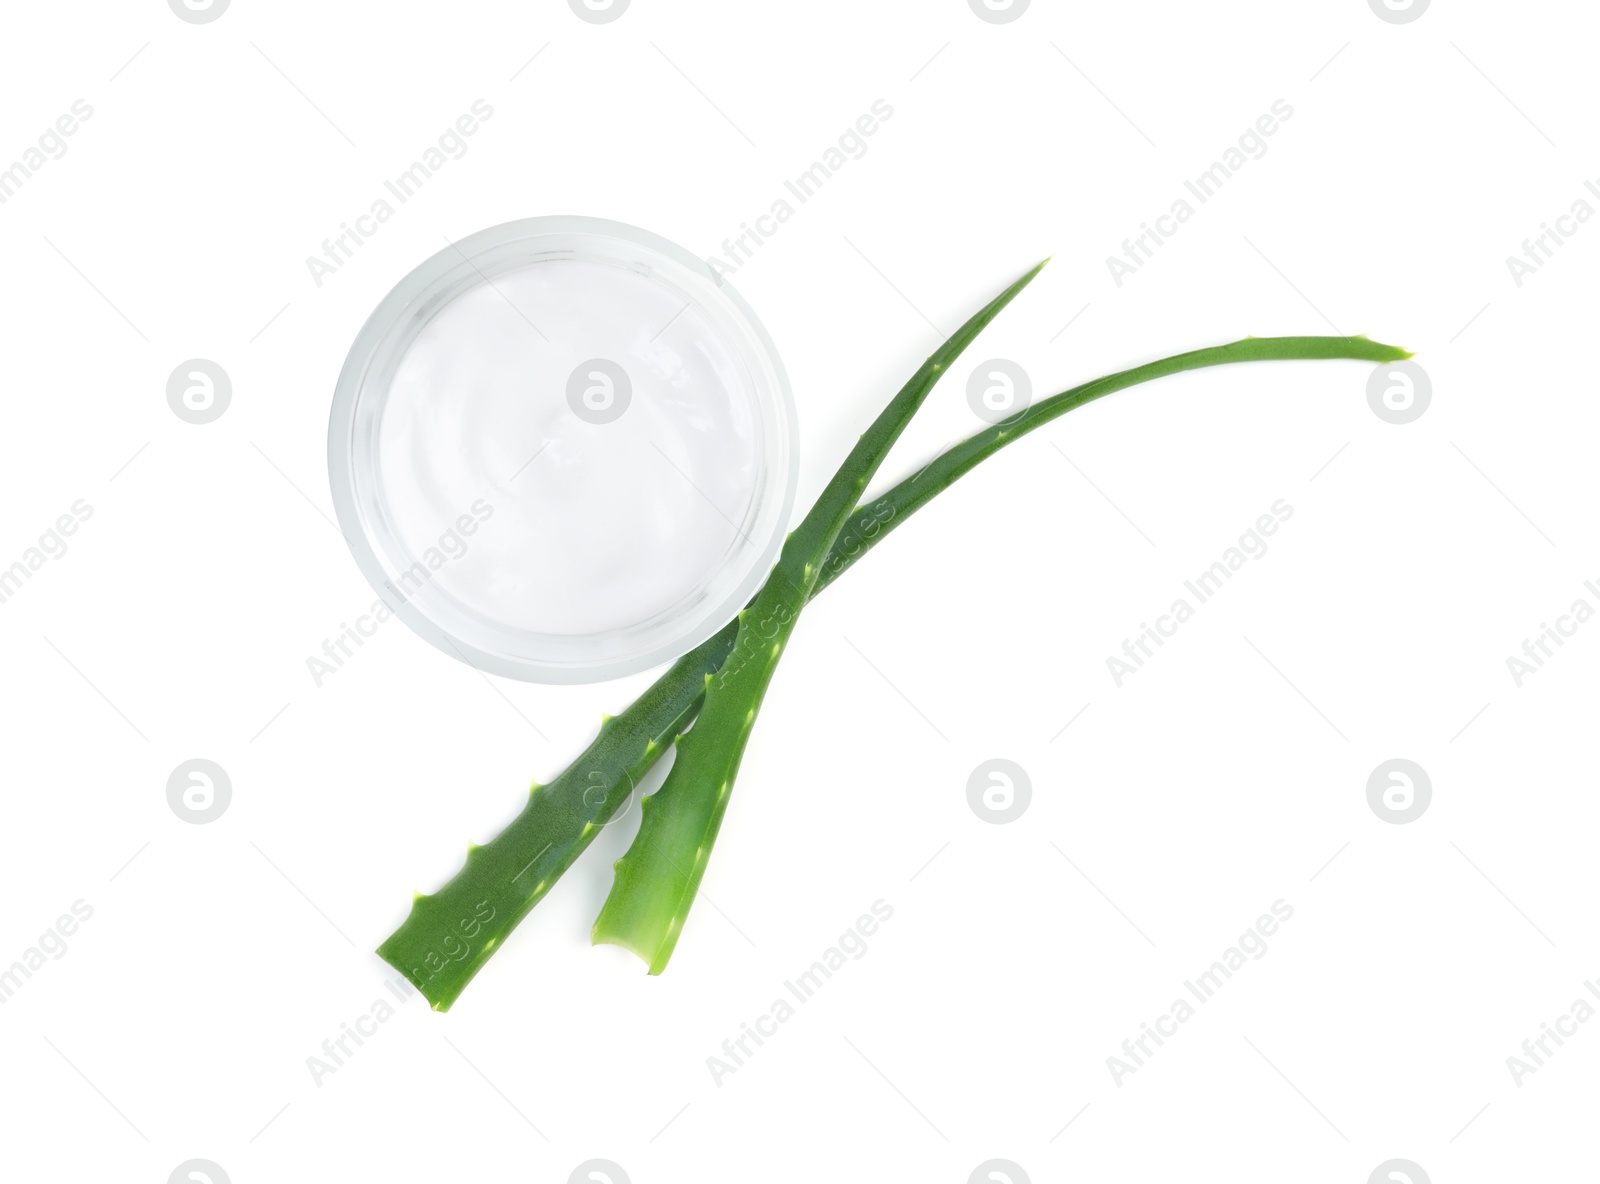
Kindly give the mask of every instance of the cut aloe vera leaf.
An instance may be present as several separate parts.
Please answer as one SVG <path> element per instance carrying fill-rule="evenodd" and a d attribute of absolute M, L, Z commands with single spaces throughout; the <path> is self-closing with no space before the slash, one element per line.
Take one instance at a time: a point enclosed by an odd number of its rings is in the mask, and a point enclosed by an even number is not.
<path fill-rule="evenodd" d="M 705 697 L 693 729 L 677 739 L 675 761 L 661 789 L 643 800 L 640 829 L 629 851 L 616 862 L 613 888 L 594 925 L 593 942 L 622 945 L 643 958 L 652 974 L 659 974 L 668 963 L 703 876 L 750 735 L 785 646 L 840 533 L 884 458 L 948 367 L 1002 309 L 1037 276 L 1042 262 L 979 311 L 925 362 L 861 436 L 797 528 L 788 536 L 770 578 L 741 615 L 734 645 L 716 673 L 707 676 Z"/>
<path fill-rule="evenodd" d="M 707 673 L 714 672 L 734 643 L 736 621 L 675 664 L 632 705 L 602 726 L 601 733 L 559 778 L 535 789 L 522 813 L 490 843 L 470 850 L 466 867 L 434 895 L 416 897 L 409 917 L 377 951 L 417 986 L 437 1010 L 447 1010 L 479 969 L 606 823 L 637 783 L 696 717 Z M 1182 354 L 1105 376 L 1039 401 L 1008 422 L 985 429 L 939 455 L 915 475 L 854 511 L 838 536 L 811 594 L 816 595 L 931 499 L 971 469 L 1023 435 L 1080 406 L 1111 393 L 1183 371 L 1244 362 L 1343 359 L 1382 363 L 1411 357 L 1408 351 L 1360 337 L 1254 338 Z"/>

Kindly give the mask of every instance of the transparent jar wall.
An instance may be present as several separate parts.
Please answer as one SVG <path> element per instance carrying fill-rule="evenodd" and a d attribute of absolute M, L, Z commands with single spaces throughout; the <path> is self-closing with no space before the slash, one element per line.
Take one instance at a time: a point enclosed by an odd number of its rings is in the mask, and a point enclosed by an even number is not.
<path fill-rule="evenodd" d="M 341 379 L 330 428 L 330 469 L 342 525 L 366 576 L 411 627 L 444 651 L 486 669 L 538 681 L 590 681 L 646 668 L 677 656 L 730 620 L 768 571 L 788 521 L 796 475 L 792 404 L 777 355 L 748 307 L 700 261 L 661 239 L 619 224 L 561 218 L 507 224 L 472 236 L 423 264 L 392 292 L 361 333 Z"/>

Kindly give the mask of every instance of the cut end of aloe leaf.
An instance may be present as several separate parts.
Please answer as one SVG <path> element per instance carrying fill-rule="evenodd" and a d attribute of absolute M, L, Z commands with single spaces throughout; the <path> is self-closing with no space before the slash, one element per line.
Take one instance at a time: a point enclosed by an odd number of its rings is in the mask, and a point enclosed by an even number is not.
<path fill-rule="evenodd" d="M 669 923 L 668 933 L 665 942 L 658 944 L 655 939 L 655 930 L 633 932 L 617 929 L 609 926 L 602 931 L 602 920 L 597 920 L 591 934 L 591 944 L 617 946 L 633 954 L 645 963 L 649 975 L 656 976 L 661 974 L 670 959 L 683 918 L 674 918 Z"/>
<path fill-rule="evenodd" d="M 454 1000 L 455 994 L 444 995 L 430 985 L 429 981 L 416 973 L 402 954 L 391 948 L 391 942 L 386 942 L 374 952 L 398 972 L 427 999 L 432 1009 L 441 1012 L 447 1011 Z M 419 897 L 419 901 L 427 898 Z"/>
<path fill-rule="evenodd" d="M 629 951 L 645 963 L 649 974 L 658 975 L 664 969 L 681 930 L 683 918 L 667 905 L 665 895 L 648 899 L 641 907 L 628 910 L 602 909 L 591 928 L 591 945 L 613 945 Z M 613 862 L 613 872 L 617 881 L 624 881 L 634 869 L 631 851 Z M 653 794 L 642 801 L 641 808 L 646 815 L 658 804 Z"/>

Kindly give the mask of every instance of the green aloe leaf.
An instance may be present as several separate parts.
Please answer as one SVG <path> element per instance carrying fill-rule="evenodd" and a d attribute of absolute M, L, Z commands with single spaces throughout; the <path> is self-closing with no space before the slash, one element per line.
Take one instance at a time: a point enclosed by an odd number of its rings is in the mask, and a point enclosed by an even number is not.
<path fill-rule="evenodd" d="M 598 735 L 568 767 L 547 785 L 534 784 L 522 812 L 488 844 L 470 846 L 462 870 L 433 895 L 417 894 L 405 922 L 376 951 L 403 973 L 437 1010 L 446 1010 L 509 934 L 591 842 L 665 750 L 694 719 L 707 676 L 717 670 L 732 645 L 736 628 L 730 625 L 678 661 L 622 713 L 603 722 Z"/>
<path fill-rule="evenodd" d="M 869 505 L 860 507 L 839 535 L 813 595 L 822 590 L 887 533 L 970 470 L 1009 443 L 1068 412 L 1107 395 L 1180 372 L 1248 362 L 1314 360 L 1358 360 L 1379 364 L 1408 359 L 1412 352 L 1360 336 L 1249 337 L 1233 343 L 1183 353 L 1107 375 L 1035 403 L 1007 421 L 977 433 L 945 451 L 916 474 Z"/>
<path fill-rule="evenodd" d="M 943 373 L 977 335 L 1043 268 L 1042 262 L 979 311 L 927 360 L 862 435 L 797 528 L 788 536 L 770 577 L 740 617 L 734 644 L 717 673 L 706 677 L 706 693 L 693 730 L 678 738 L 676 760 L 661 789 L 643 801 L 641 827 L 630 850 L 616 863 L 614 886 L 593 928 L 593 942 L 623 945 L 645 960 L 652 974 L 660 974 L 669 960 L 704 873 L 749 736 L 782 653 L 841 532 L 879 466 Z"/>
<path fill-rule="evenodd" d="M 409 978 L 437 1010 L 446 1010 L 492 954 L 615 813 L 636 784 L 697 715 L 707 674 L 715 672 L 734 643 L 737 621 L 671 666 L 634 704 L 603 724 L 599 736 L 550 784 L 535 787 L 522 813 L 487 845 L 471 848 L 464 868 L 435 894 L 416 897 L 408 918 L 377 952 Z M 973 467 L 1022 435 L 1096 398 L 1181 371 L 1242 362 L 1343 359 L 1382 363 L 1411 357 L 1407 351 L 1359 337 L 1254 338 L 1174 356 L 1097 379 L 1037 402 L 1010 421 L 976 433 L 870 503 L 857 508 L 839 534 L 811 593 L 816 595 L 917 510 Z"/>

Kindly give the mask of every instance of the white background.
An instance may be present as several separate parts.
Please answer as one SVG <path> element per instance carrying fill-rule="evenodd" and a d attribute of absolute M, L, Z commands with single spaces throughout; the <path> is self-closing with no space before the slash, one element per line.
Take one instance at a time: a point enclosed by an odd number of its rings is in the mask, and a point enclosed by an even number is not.
<path fill-rule="evenodd" d="M 1593 920 L 1595 625 L 1517 688 L 1505 660 L 1600 578 L 1592 527 L 1594 223 L 1519 289 L 1504 261 L 1598 179 L 1590 5 L 1440 0 L 1415 24 L 1386 24 L 1362 1 L 1033 5 L 1015 24 L 986 24 L 961 0 L 788 4 L 639 0 L 613 25 L 585 24 L 562 2 L 250 4 L 195 26 L 150 1 L 9 6 L 0 164 L 17 159 L 78 98 L 95 114 L 0 210 L 7 354 L 0 567 L 15 561 L 79 498 L 94 514 L 0 611 L 8 732 L 0 965 L 10 965 L 79 898 L 95 913 L 0 1010 L 5 1178 L 164 1182 L 179 1162 L 205 1156 L 236 1181 L 564 1180 L 582 1160 L 609 1158 L 635 1181 L 965 1179 L 982 1160 L 1008 1158 L 1034 1179 L 1364 1182 L 1379 1162 L 1405 1156 L 1443 1182 L 1588 1178 L 1600 1026 L 1590 1023 L 1518 1087 L 1505 1062 L 1600 976 Z M 1043 395 L 1128 364 L 1254 334 L 1362 332 L 1415 349 L 1435 388 L 1423 418 L 1394 427 L 1368 408 L 1364 363 L 1292 363 L 1187 374 L 1098 403 L 1023 440 L 942 496 L 808 611 L 767 700 L 704 892 L 665 976 L 587 935 L 632 824 L 609 829 L 445 1016 L 414 999 L 319 1087 L 305 1062 L 382 997 L 390 970 L 369 952 L 435 886 L 650 679 L 559 689 L 486 679 L 391 623 L 319 690 L 305 661 L 373 598 L 328 518 L 325 423 L 337 367 L 369 309 L 442 239 L 531 214 L 583 213 L 637 223 L 711 257 L 880 98 L 894 117 L 733 279 L 777 340 L 798 397 L 807 506 L 859 430 L 946 331 L 1040 257 L 1055 261 L 967 355 L 1018 360 Z M 1295 513 L 1256 559 L 1119 690 L 1105 662 L 1280 497 Z M 1278 898 L 1295 916 L 1178 1036 L 1118 1087 L 1105 1063 Z M 705 1062 L 880 897 L 895 915 L 811 1003 L 719 1088 Z M 1281 98 L 1295 115 L 1151 263 L 1117 287 L 1104 262 Z M 495 116 L 344 268 L 317 287 L 304 263 L 481 97 Z M 976 428 L 957 367 L 884 469 L 880 484 Z M 227 369 L 234 401 L 215 424 L 185 424 L 165 404 L 167 375 L 194 356 Z M 1398 755 L 1432 775 L 1432 808 L 1412 825 L 1388 825 L 1366 803 L 1367 775 Z M 997 755 L 1028 770 L 1034 798 L 1018 822 L 991 826 L 967 807 L 968 773 Z M 234 800 L 216 823 L 187 825 L 166 804 L 168 773 L 197 756 L 228 770 Z"/>

